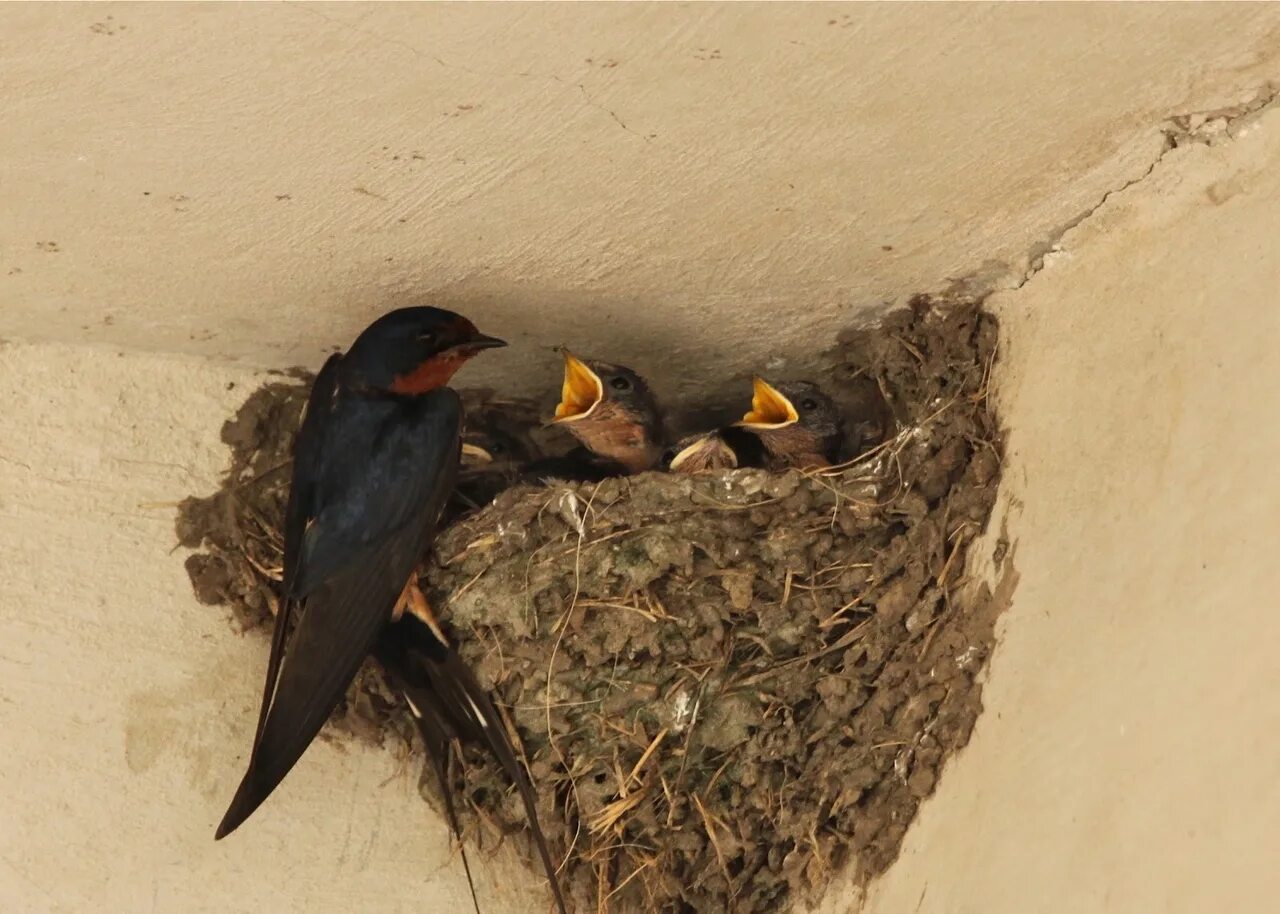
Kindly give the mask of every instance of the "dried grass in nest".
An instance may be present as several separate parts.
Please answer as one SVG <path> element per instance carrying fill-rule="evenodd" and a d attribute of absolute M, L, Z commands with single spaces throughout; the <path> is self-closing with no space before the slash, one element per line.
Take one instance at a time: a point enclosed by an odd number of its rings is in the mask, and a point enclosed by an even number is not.
<path fill-rule="evenodd" d="M 689 478 L 652 474 L 589 485 L 513 489 L 443 533 L 422 581 L 438 610 L 451 621 L 462 653 L 494 693 L 522 740 L 547 835 L 563 861 L 562 877 L 580 911 L 775 911 L 819 895 L 833 873 L 852 861 L 870 875 L 890 863 L 920 799 L 931 792 L 944 757 L 965 742 L 981 706 L 976 674 L 990 650 L 997 601 L 964 579 L 965 550 L 985 525 L 994 497 L 1001 443 L 985 397 L 995 350 L 995 322 L 970 306 L 937 311 L 922 304 L 843 340 L 830 379 L 838 396 L 871 377 L 890 400 L 902 427 L 890 440 L 846 465 L 820 472 L 773 475 L 751 470 Z M 254 460 L 244 460 L 239 487 L 259 494 L 233 499 L 234 542 L 194 557 L 193 580 L 216 563 L 232 601 L 268 605 L 280 548 L 274 521 L 283 505 L 283 480 L 257 480 Z M 454 783 L 485 833 L 521 833 L 524 816 L 497 766 L 469 753 Z M 365 681 L 342 720 L 402 721 L 384 691 Z"/>

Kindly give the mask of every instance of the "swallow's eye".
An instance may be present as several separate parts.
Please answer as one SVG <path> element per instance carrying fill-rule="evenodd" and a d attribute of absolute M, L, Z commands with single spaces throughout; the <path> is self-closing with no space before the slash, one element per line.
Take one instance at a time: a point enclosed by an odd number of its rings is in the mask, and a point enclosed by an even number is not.
<path fill-rule="evenodd" d="M 615 376 L 610 379 L 610 386 L 617 391 L 626 391 L 631 389 L 632 385 L 629 379 L 624 376 Z"/>
<path fill-rule="evenodd" d="M 807 411 L 816 409 L 818 405 L 814 399 L 810 398 L 806 398 L 800 402 L 801 408 Z"/>
<path fill-rule="evenodd" d="M 436 332 L 431 331 L 426 331 L 418 334 L 417 339 L 421 342 L 428 345 L 434 344 L 437 338 Z"/>

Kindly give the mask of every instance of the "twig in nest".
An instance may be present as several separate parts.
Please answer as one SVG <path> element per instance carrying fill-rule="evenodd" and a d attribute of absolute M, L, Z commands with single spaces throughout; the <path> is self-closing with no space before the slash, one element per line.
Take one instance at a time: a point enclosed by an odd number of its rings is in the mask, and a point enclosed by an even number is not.
<path fill-rule="evenodd" d="M 992 374 L 993 367 L 999 348 L 999 338 L 997 337 L 995 344 L 985 366 L 979 389 L 970 399 L 975 404 L 980 403 L 988 399 L 990 388 L 990 381 Z M 989 402 L 987 406 L 989 414 Z"/>
<path fill-rule="evenodd" d="M 651 589 L 645 590 L 646 601 L 649 605 L 652 612 L 661 619 L 668 620 L 672 618 L 659 598 Z"/>
<path fill-rule="evenodd" d="M 640 771 L 665 738 L 670 728 L 664 727 L 657 735 L 642 755 L 627 777 L 623 784 L 624 791 L 632 781 L 638 781 L 638 775 Z"/>
<path fill-rule="evenodd" d="M 692 797 L 695 805 L 701 815 L 707 835 L 726 880 L 726 886 L 732 888 L 733 882 L 727 863 L 719 843 L 712 820 L 698 796 L 695 793 Z"/>
<path fill-rule="evenodd" d="M 859 568 L 870 568 L 875 566 L 870 562 L 838 562 L 824 567 L 814 572 L 814 576 L 828 574 L 837 571 Z"/>
<path fill-rule="evenodd" d="M 236 499 L 236 504 L 248 517 L 254 521 L 267 537 L 267 544 L 279 552 L 283 552 L 283 538 L 277 525 L 265 519 L 263 515 L 252 505 L 240 499 Z M 248 531 L 241 525 L 241 531 L 251 536 Z"/>
<path fill-rule="evenodd" d="M 485 534 L 469 543 L 461 550 L 442 563 L 443 567 L 448 567 L 456 562 L 460 561 L 466 557 L 474 549 L 484 548 L 498 543 L 498 538 L 492 534 Z"/>
<path fill-rule="evenodd" d="M 744 688 L 767 679 L 783 670 L 795 665 L 811 662 L 850 645 L 863 634 L 872 619 L 867 619 L 843 635 L 832 644 L 809 654 L 792 658 L 768 669 L 736 681 L 731 684 L 732 688 Z"/>
<path fill-rule="evenodd" d="M 598 486 L 592 493 L 582 513 L 583 522 L 578 531 L 578 550 L 575 555 L 574 568 L 574 588 L 570 603 L 563 616 L 556 626 L 559 630 L 548 661 L 545 684 L 545 717 L 548 744 L 554 752 L 562 767 L 570 776 L 569 781 L 575 805 L 580 811 L 582 807 L 578 796 L 576 783 L 572 778 L 570 765 L 556 742 L 552 726 L 551 707 L 552 683 L 555 663 L 572 615 L 576 607 L 581 590 L 581 547 L 585 534 L 585 520 L 591 509 L 591 504 L 598 490 Z M 572 857 L 581 829 L 581 821 L 557 871 L 562 870 Z"/>
<path fill-rule="evenodd" d="M 926 360 L 924 356 L 918 348 L 901 336 L 896 334 L 891 334 L 892 338 L 906 349 L 911 355 L 919 361 L 921 365 L 925 364 Z"/>
<path fill-rule="evenodd" d="M 606 901 L 611 898 L 619 892 L 631 881 L 642 872 L 646 869 L 652 866 L 657 862 L 657 858 L 653 857 L 647 857 L 633 869 L 631 873 L 611 891 L 606 896 Z"/>
<path fill-rule="evenodd" d="M 818 624 L 819 629 L 830 628 L 842 620 L 844 614 L 865 599 L 867 595 L 879 582 L 879 578 L 873 577 L 865 582 L 864 589 L 856 596 L 837 609 L 829 616 Z"/>
<path fill-rule="evenodd" d="M 646 794 L 646 790 L 638 790 L 605 805 L 590 822 L 589 827 L 593 835 L 599 835 L 615 825 L 625 814 L 638 805 Z"/>
<path fill-rule="evenodd" d="M 936 577 L 936 581 L 938 585 L 945 587 L 948 574 L 954 561 L 968 540 L 963 536 L 956 537 L 949 555 L 945 562 L 943 567 Z"/>
<path fill-rule="evenodd" d="M 284 461 L 262 471 L 251 478 L 238 483 L 235 487 L 236 491 L 251 487 L 268 477 L 291 465 L 293 459 L 291 458 Z"/>
<path fill-rule="evenodd" d="M 581 600 L 578 605 L 584 608 L 605 608 L 625 610 L 636 613 L 653 624 L 671 617 L 660 617 L 653 613 L 638 606 L 601 600 Z"/>
<path fill-rule="evenodd" d="M 572 553 L 579 557 L 582 549 L 592 547 L 630 533 L 634 533 L 653 528 L 657 524 L 649 524 L 616 531 L 583 543 L 580 536 L 577 547 L 546 557 L 545 561 L 549 561 L 567 556 Z"/>
<path fill-rule="evenodd" d="M 943 619 L 939 617 L 932 622 L 924 639 L 920 650 L 917 656 L 917 663 L 921 661 L 927 653 L 936 633 L 940 629 Z"/>
<path fill-rule="evenodd" d="M 264 577 L 269 580 L 278 583 L 283 582 L 283 571 L 282 567 L 276 568 L 268 568 L 259 562 L 246 550 L 242 550 L 245 560 L 258 572 Z"/>
<path fill-rule="evenodd" d="M 515 705 L 509 706 L 514 710 L 536 710 L 548 707 L 555 708 L 580 707 L 601 703 L 605 700 L 602 698 L 597 698 L 593 699 L 586 699 L 579 701 L 570 701 L 549 703 L 549 705 L 545 702 L 534 705 Z"/>
<path fill-rule="evenodd" d="M 608 907 L 608 900 L 612 894 L 608 889 L 610 878 L 610 871 L 612 863 L 612 847 L 607 849 L 609 853 L 604 859 L 597 861 L 596 866 L 597 901 L 596 906 L 597 914 L 606 914 Z"/>
<path fill-rule="evenodd" d="M 778 497 L 768 498 L 742 505 L 736 505 L 720 501 L 709 495 L 695 490 L 690 494 L 696 498 L 706 499 L 715 508 L 726 511 L 741 511 L 750 510 L 778 502 L 782 499 Z M 675 513 L 687 513 L 679 511 L 667 511 L 654 515 L 659 516 Z M 697 507 L 707 507 L 703 505 Z"/>
<path fill-rule="evenodd" d="M 489 570 L 489 566 L 485 566 L 469 580 L 451 594 L 449 598 L 452 603 L 457 600 L 464 594 Z"/>
<path fill-rule="evenodd" d="M 708 796 L 719 778 L 734 759 L 736 751 L 741 744 L 739 744 L 726 753 L 725 759 L 713 775 L 702 792 L 702 796 Z"/>
<path fill-rule="evenodd" d="M 685 733 L 685 738 L 681 752 L 681 764 L 676 779 L 675 790 L 681 790 L 690 754 L 689 749 L 693 734 L 696 728 L 703 694 L 704 685 L 700 681 L 697 695 Z M 671 793 L 664 778 L 660 778 L 668 805 L 667 826 L 670 827 L 675 810 L 675 805 Z"/>

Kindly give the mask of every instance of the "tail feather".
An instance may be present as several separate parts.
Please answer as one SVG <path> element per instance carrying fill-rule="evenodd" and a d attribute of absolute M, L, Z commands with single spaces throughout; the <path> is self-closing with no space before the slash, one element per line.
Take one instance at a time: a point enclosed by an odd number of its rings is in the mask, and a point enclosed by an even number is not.
<path fill-rule="evenodd" d="M 450 830 L 457 842 L 476 914 L 481 914 L 473 878 L 470 868 L 448 773 L 452 745 L 456 738 L 450 731 L 446 722 L 440 718 L 433 705 L 433 696 L 424 690 L 404 683 L 402 690 L 423 739 L 431 765 L 435 772 Z"/>
<path fill-rule="evenodd" d="M 520 794 L 530 829 L 560 914 L 567 914 L 567 908 L 552 859 L 537 815 L 534 789 L 516 754 L 501 718 L 488 695 L 469 668 L 454 650 L 440 643 L 427 626 L 411 616 L 407 617 L 386 632 L 380 646 L 379 657 L 392 656 L 393 675 L 402 680 L 405 697 L 419 710 L 416 714 L 420 728 L 429 719 L 433 729 L 445 735 L 442 748 L 440 735 L 427 740 L 429 752 L 436 745 L 433 757 L 445 796 L 448 816 L 454 818 L 448 788 L 443 776 L 450 737 L 485 747 L 499 763 Z M 399 644 L 384 652 L 381 646 L 393 641 Z M 456 819 L 450 824 L 457 830 Z"/>

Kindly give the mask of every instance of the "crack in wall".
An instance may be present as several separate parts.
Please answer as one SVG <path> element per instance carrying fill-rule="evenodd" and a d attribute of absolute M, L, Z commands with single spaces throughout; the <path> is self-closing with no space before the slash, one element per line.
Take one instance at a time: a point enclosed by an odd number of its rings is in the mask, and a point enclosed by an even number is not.
<path fill-rule="evenodd" d="M 1096 203 L 1052 231 L 1046 240 L 1032 247 L 1028 255 L 1028 265 L 1022 276 L 1013 284 L 1001 287 L 1000 291 L 1015 291 L 1022 288 L 1043 269 L 1048 255 L 1062 250 L 1061 242 L 1067 233 L 1089 219 L 1113 197 L 1146 180 L 1171 151 L 1190 144 L 1211 145 L 1232 141 L 1280 99 L 1280 83 L 1267 82 L 1254 90 L 1254 95 L 1249 101 L 1228 107 L 1175 115 L 1165 119 L 1160 129 L 1164 139 L 1161 148 L 1148 167 L 1140 174 L 1105 192 Z M 998 289 L 990 288 L 988 294 Z"/>

